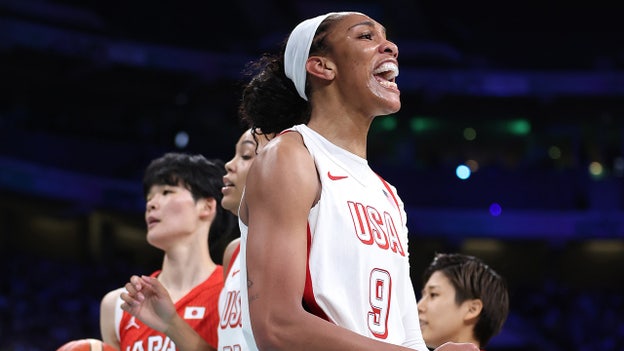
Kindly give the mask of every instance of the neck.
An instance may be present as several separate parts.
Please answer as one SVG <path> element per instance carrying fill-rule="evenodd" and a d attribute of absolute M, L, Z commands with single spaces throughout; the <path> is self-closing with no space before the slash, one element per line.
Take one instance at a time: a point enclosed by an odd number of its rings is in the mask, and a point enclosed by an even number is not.
<path fill-rule="evenodd" d="M 334 144 L 362 158 L 367 159 L 367 139 L 368 133 L 372 119 L 369 121 L 365 121 L 361 118 L 355 118 L 351 115 L 343 114 L 327 111 L 320 111 L 313 114 L 307 126 L 321 135 Z"/>
<path fill-rule="evenodd" d="M 203 243 L 187 243 L 168 250 L 165 253 L 163 260 L 162 269 L 158 278 L 168 290 L 175 302 L 179 298 L 185 295 L 193 288 L 205 280 L 210 276 L 217 266 L 210 256 L 207 241 L 199 240 Z"/>

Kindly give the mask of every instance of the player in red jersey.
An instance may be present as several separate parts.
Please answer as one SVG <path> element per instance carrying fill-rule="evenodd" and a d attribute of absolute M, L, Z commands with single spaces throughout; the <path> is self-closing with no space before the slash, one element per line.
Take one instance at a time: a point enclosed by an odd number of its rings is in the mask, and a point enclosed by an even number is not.
<path fill-rule="evenodd" d="M 175 305 L 176 313 L 215 349 L 218 343 L 217 328 L 219 321 L 217 306 L 218 297 L 223 285 L 223 267 L 215 263 L 210 255 L 208 240 L 210 235 L 221 235 L 235 227 L 235 217 L 221 207 L 224 167 L 222 161 L 210 161 L 200 155 L 191 155 L 180 153 L 170 153 L 152 161 L 145 171 L 143 188 L 146 199 L 145 219 L 147 226 L 147 242 L 164 252 L 162 267 L 151 275 L 166 288 Z M 101 304 L 101 331 L 103 341 L 122 350 L 173 349 L 171 338 L 158 330 L 149 327 L 132 315 L 121 310 L 122 301 L 120 295 L 125 288 L 119 288 L 104 295 Z"/>

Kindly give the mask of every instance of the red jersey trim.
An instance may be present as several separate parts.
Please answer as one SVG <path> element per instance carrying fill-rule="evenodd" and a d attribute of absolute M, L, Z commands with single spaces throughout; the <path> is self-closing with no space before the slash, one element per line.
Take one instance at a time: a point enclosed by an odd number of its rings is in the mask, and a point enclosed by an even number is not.
<path fill-rule="evenodd" d="M 228 267 L 227 274 L 228 276 L 230 273 L 232 268 L 232 264 L 231 263 L 236 259 L 239 254 L 240 250 L 240 241 L 237 246 L 234 250 L 231 257 L 229 262 L 230 262 Z"/>
<path fill-rule="evenodd" d="M 378 176 L 392 197 L 397 207 L 398 210 L 399 208 L 399 215 L 403 224 L 403 220 L 404 222 L 400 208 L 399 203 L 396 196 L 393 191 L 392 191 L 390 186 L 382 177 L 378 175 Z"/>
<path fill-rule="evenodd" d="M 307 231 L 307 251 L 306 274 L 306 279 L 302 303 L 305 310 L 329 322 L 329 319 L 325 313 L 316 302 L 312 284 L 309 264 L 310 260 L 311 234 L 309 223 L 308 222 Z"/>

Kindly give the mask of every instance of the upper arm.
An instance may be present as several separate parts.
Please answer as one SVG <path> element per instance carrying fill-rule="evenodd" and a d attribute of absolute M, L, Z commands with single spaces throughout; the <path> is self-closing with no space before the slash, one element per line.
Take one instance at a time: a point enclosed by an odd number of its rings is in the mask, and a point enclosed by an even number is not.
<path fill-rule="evenodd" d="M 117 337 L 116 330 L 115 315 L 117 307 L 117 301 L 124 288 L 120 288 L 109 292 L 102 298 L 100 308 L 100 328 L 102 340 L 106 343 L 119 349 L 119 341 Z"/>
<path fill-rule="evenodd" d="M 295 311 L 303 311 L 301 304 L 305 284 L 307 256 L 307 224 L 309 212 L 315 201 L 320 186 L 314 161 L 302 142 L 301 137 L 298 133 L 286 133 L 265 148 L 251 166 L 248 176 L 244 199 L 245 203 L 248 229 L 246 252 L 250 314 L 255 331 L 265 321 L 276 318 L 282 323 L 284 318 L 296 317 Z"/>

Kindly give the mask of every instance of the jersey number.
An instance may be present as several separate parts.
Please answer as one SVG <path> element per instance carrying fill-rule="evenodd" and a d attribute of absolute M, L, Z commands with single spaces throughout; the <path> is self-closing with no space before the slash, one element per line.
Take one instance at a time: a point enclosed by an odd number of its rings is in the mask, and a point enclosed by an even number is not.
<path fill-rule="evenodd" d="M 369 301 L 371 309 L 368 313 L 368 328 L 376 337 L 384 339 L 386 338 L 388 334 L 387 325 L 389 312 L 391 292 L 391 279 L 390 275 L 387 271 L 379 269 L 375 269 L 371 271 L 369 285 Z"/>

